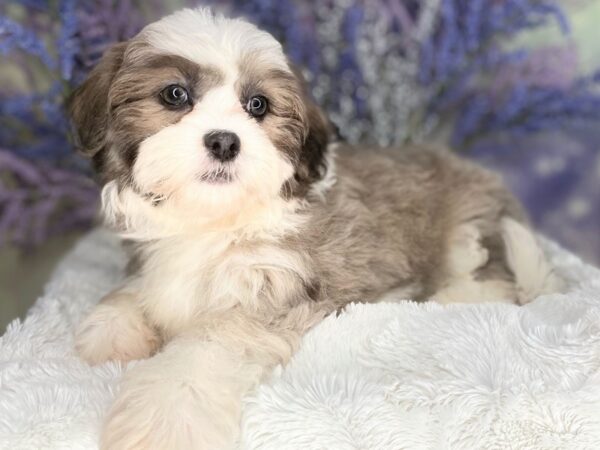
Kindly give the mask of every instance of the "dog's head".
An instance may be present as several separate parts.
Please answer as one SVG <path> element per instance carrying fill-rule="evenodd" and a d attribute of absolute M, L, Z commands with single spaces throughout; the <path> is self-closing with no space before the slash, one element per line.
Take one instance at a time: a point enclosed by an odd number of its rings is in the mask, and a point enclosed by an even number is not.
<path fill-rule="evenodd" d="M 106 215 L 132 234 L 172 233 L 198 224 L 215 223 L 242 223 L 257 214 L 269 214 L 270 205 L 294 202 L 305 197 L 313 185 L 323 178 L 326 169 L 325 154 L 332 132 L 329 122 L 308 96 L 300 74 L 291 68 L 278 42 L 269 34 L 244 21 L 224 18 L 205 8 L 178 12 L 146 27 L 134 38 L 111 48 L 85 81 L 72 95 L 69 104 L 77 144 L 82 152 L 91 158 L 104 186 L 103 201 Z"/>

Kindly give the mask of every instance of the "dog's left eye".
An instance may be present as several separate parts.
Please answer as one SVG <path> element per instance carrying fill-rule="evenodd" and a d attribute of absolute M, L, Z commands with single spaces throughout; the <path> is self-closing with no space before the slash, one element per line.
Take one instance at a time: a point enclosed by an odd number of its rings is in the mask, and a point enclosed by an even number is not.
<path fill-rule="evenodd" d="M 170 85 L 163 89 L 160 93 L 160 97 L 162 101 L 166 104 L 170 106 L 181 106 L 188 103 L 189 97 L 188 91 L 183 87 L 179 85 Z"/>
<path fill-rule="evenodd" d="M 257 95 L 259 96 L 254 96 L 250 98 L 246 106 L 246 110 L 253 116 L 258 118 L 263 116 L 266 114 L 268 105 L 267 99 L 263 96 Z"/>

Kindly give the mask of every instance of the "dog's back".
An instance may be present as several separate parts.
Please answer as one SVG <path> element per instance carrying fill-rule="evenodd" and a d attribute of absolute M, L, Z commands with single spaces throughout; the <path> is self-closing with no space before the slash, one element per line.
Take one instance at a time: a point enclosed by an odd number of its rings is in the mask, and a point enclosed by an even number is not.
<path fill-rule="evenodd" d="M 377 149 L 355 148 L 343 145 L 338 147 L 335 168 L 336 183 L 322 202 L 315 201 L 306 233 L 301 235 L 304 246 L 310 248 L 319 275 L 321 292 L 329 299 L 344 304 L 350 301 L 370 301 L 393 289 L 397 298 L 424 299 L 433 298 L 442 302 L 525 301 L 552 283 L 543 281 L 549 265 L 538 262 L 539 270 L 529 268 L 532 258 L 541 258 L 541 252 L 534 237 L 525 225 L 526 218 L 519 204 L 504 186 L 498 176 L 444 150 L 417 146 L 398 149 Z M 515 238 L 518 233 L 528 233 L 527 254 L 522 254 Z"/>

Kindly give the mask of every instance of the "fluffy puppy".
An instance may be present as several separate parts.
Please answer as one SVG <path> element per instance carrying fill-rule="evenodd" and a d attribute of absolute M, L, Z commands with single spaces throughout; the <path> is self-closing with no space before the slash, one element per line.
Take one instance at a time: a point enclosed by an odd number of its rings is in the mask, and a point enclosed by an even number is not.
<path fill-rule="evenodd" d="M 103 429 L 100 443 L 104 449 L 228 449 L 236 441 L 242 397 L 276 366 L 287 362 L 307 329 L 350 302 L 371 302 L 381 298 L 472 302 L 489 301 L 522 302 L 559 285 L 530 231 L 523 224 L 521 209 L 495 176 L 442 150 L 415 146 L 390 150 L 350 146 L 335 142 L 335 133 L 323 112 L 313 103 L 275 38 L 246 22 L 217 16 L 205 9 L 180 11 L 144 28 L 135 38 L 111 48 L 69 102 L 80 149 L 91 158 L 101 180 L 104 217 L 135 249 L 128 278 L 121 287 L 106 297 L 83 322 L 75 336 L 80 355 L 91 363 L 147 358 L 127 372 Z"/>

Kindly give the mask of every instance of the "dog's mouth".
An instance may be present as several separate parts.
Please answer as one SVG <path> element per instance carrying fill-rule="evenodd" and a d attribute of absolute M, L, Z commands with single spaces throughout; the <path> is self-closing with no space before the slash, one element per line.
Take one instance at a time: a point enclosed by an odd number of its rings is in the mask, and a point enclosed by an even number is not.
<path fill-rule="evenodd" d="M 224 184 L 231 183 L 235 179 L 235 175 L 231 168 L 224 166 L 220 166 L 219 168 L 208 171 L 200 175 L 199 180 L 206 183 L 213 184 Z"/>

